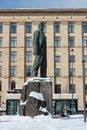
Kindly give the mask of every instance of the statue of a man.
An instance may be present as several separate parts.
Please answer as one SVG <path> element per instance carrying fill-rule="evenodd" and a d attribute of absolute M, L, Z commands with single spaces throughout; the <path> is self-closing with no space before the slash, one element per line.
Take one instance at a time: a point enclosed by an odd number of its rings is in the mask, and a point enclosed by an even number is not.
<path fill-rule="evenodd" d="M 35 31 L 33 37 L 33 53 L 35 56 L 34 65 L 33 63 L 32 71 L 32 75 L 33 77 L 37 77 L 38 73 L 38 69 L 40 68 L 40 77 L 46 77 L 47 75 L 46 76 L 47 70 L 47 60 L 46 45 L 46 38 L 43 31 L 44 27 L 44 24 L 41 22 L 38 26 L 38 30 Z"/>

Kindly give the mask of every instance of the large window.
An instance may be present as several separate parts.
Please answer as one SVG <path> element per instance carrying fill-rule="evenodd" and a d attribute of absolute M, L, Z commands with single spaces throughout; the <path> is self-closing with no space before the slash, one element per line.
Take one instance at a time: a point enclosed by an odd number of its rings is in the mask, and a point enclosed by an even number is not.
<path fill-rule="evenodd" d="M 17 24 L 15 23 L 11 23 L 11 33 L 17 33 Z"/>
<path fill-rule="evenodd" d="M 61 76 L 61 69 L 59 68 L 55 68 L 54 73 L 55 76 Z"/>
<path fill-rule="evenodd" d="M 61 93 L 61 84 L 56 84 L 55 87 L 55 91 L 53 92 L 57 93 Z"/>
<path fill-rule="evenodd" d="M 83 47 L 87 47 L 87 37 L 85 36 L 83 37 L 83 41 L 82 45 Z"/>
<path fill-rule="evenodd" d="M 69 45 L 70 47 L 74 47 L 75 43 L 75 38 L 73 37 L 69 37 Z"/>
<path fill-rule="evenodd" d="M 87 55 L 84 55 L 83 58 L 84 62 L 87 62 Z"/>
<path fill-rule="evenodd" d="M 74 22 L 69 22 L 68 27 L 68 32 L 70 33 L 74 33 Z"/>
<path fill-rule="evenodd" d="M 17 38 L 15 37 L 11 37 L 11 42 L 10 47 L 14 48 L 17 47 Z"/>
<path fill-rule="evenodd" d="M 0 97 L 0 108 L 1 106 L 1 95 Z"/>
<path fill-rule="evenodd" d="M 83 33 L 87 33 L 87 22 L 83 22 L 82 25 L 82 29 Z"/>
<path fill-rule="evenodd" d="M 32 23 L 26 23 L 25 26 L 25 32 L 28 33 L 32 33 Z"/>
<path fill-rule="evenodd" d="M 32 68 L 31 66 L 26 66 L 26 76 L 31 76 L 31 72 Z"/>
<path fill-rule="evenodd" d="M 11 84 L 11 90 L 14 90 L 16 88 L 16 84 L 15 81 L 12 81 Z"/>
<path fill-rule="evenodd" d="M 87 96 L 87 84 L 85 84 L 85 93 Z"/>
<path fill-rule="evenodd" d="M 70 84 L 69 89 L 69 93 L 76 93 L 76 85 L 74 84 Z"/>
<path fill-rule="evenodd" d="M 2 91 L 2 81 L 0 81 L 0 91 Z"/>
<path fill-rule="evenodd" d="M 43 23 L 44 27 L 44 31 L 43 29 L 44 33 L 46 33 L 46 23 Z"/>
<path fill-rule="evenodd" d="M 2 37 L 0 37 L 0 48 L 2 48 Z"/>
<path fill-rule="evenodd" d="M 60 22 L 55 22 L 54 25 L 54 33 L 60 33 Z"/>
<path fill-rule="evenodd" d="M 54 37 L 54 47 L 60 47 L 61 43 L 61 41 L 60 37 Z"/>
<path fill-rule="evenodd" d="M 0 50 L 0 62 L 2 62 L 2 52 Z"/>
<path fill-rule="evenodd" d="M 2 75 L 2 66 L 0 66 L 0 78 Z"/>
<path fill-rule="evenodd" d="M 6 103 L 7 103 L 6 107 L 7 105 L 7 109 L 6 114 L 9 115 L 18 115 L 19 113 L 20 104 L 20 100 L 15 99 L 11 100 L 13 99 L 9 99 L 9 101 L 8 99 Z"/>
<path fill-rule="evenodd" d="M 87 78 L 87 68 L 84 68 L 84 74 Z"/>
<path fill-rule="evenodd" d="M 11 57 L 10 61 L 12 62 L 16 62 L 17 60 L 17 52 L 15 51 L 11 51 L 10 55 L 11 53 L 11 56 L 10 59 Z"/>
<path fill-rule="evenodd" d="M 69 62 L 75 62 L 75 55 L 70 55 L 69 58 Z"/>
<path fill-rule="evenodd" d="M 31 62 L 32 60 L 32 52 L 28 51 L 26 53 L 26 62 Z"/>
<path fill-rule="evenodd" d="M 11 66 L 10 69 L 10 75 L 14 77 L 15 75 L 16 77 L 16 66 Z"/>
<path fill-rule="evenodd" d="M 75 76 L 76 75 L 76 71 L 75 68 L 70 68 L 69 71 L 69 75 L 71 76 Z"/>
<path fill-rule="evenodd" d="M 61 56 L 55 56 L 54 58 L 54 62 L 61 62 Z"/>
<path fill-rule="evenodd" d="M 26 48 L 31 47 L 32 47 L 32 37 L 26 37 Z"/>
<path fill-rule="evenodd" d="M 0 23 L 0 33 L 3 33 L 3 25 L 4 24 Z"/>

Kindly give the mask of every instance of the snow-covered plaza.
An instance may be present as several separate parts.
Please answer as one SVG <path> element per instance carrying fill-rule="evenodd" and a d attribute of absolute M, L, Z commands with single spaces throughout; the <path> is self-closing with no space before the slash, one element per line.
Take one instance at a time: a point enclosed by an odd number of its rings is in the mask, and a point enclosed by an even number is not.
<path fill-rule="evenodd" d="M 87 122 L 85 123 L 84 124 L 84 119 L 83 115 L 73 115 L 69 117 L 61 118 L 53 118 L 48 115 L 48 116 L 41 115 L 39 116 L 34 117 L 34 118 L 26 116 L 27 117 L 22 116 L 18 116 L 18 115 L 16 116 L 0 116 L 0 130 L 87 130 Z"/>

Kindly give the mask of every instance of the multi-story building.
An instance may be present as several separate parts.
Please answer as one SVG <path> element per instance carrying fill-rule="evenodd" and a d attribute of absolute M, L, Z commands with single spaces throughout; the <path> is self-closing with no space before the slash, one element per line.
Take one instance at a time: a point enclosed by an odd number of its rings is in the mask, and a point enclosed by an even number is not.
<path fill-rule="evenodd" d="M 23 87 L 24 81 L 31 77 L 31 70 L 34 59 L 33 53 L 32 42 L 33 33 L 38 27 L 38 22 L 44 22 L 44 30 L 47 40 L 47 75 L 52 79 L 53 87 L 53 107 L 54 113 L 58 113 L 60 109 L 67 109 L 68 113 L 74 106 L 74 110 L 79 111 L 83 111 L 83 85 L 85 88 L 86 96 L 87 94 L 87 9 L 12 9 L 0 10 L 0 109 L 2 112 L 5 111 L 7 106 L 7 114 L 13 114 L 18 112 L 19 107 L 20 91 Z M 87 95 L 86 98 L 87 101 Z"/>

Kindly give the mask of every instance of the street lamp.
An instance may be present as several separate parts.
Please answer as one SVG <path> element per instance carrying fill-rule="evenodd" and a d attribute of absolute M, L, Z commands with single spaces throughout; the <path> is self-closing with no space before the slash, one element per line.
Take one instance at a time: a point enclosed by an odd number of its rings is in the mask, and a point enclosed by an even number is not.
<path fill-rule="evenodd" d="M 85 70 L 84 72 L 85 65 L 84 52 L 84 46 L 83 44 L 82 51 L 82 60 L 83 72 L 83 101 L 84 113 L 84 122 L 86 122 L 86 101 L 85 88 Z M 86 42 L 87 42 L 87 41 L 86 40 Z"/>
<path fill-rule="evenodd" d="M 72 113 L 73 115 L 73 62 L 72 60 L 71 69 L 72 67 L 71 79 L 72 89 L 71 87 L 72 95 L 72 102 L 71 107 Z M 71 49 L 72 55 L 73 57 L 73 49 Z"/>

